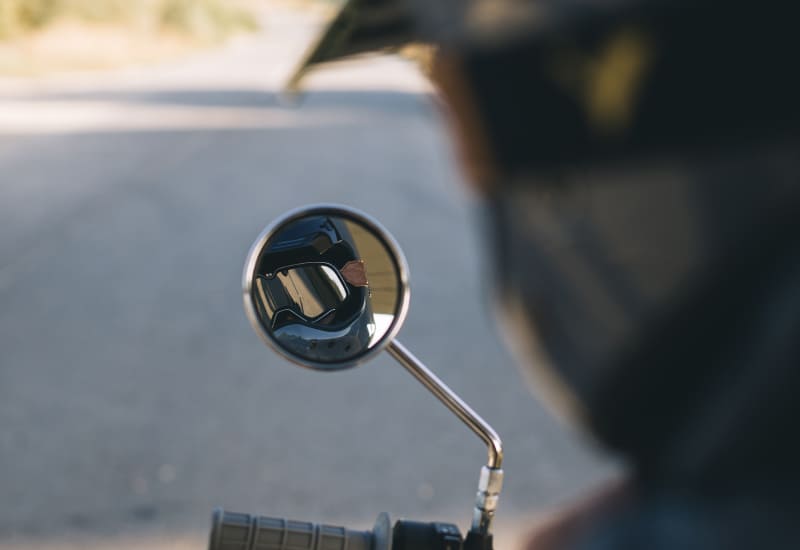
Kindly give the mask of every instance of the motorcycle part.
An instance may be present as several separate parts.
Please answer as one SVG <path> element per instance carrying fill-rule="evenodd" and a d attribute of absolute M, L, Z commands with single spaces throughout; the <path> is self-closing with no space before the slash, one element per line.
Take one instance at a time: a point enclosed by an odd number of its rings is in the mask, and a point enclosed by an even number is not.
<path fill-rule="evenodd" d="M 441 402 L 487 444 L 488 452 L 487 466 L 482 467 L 473 515 L 471 531 L 484 535 L 489 534 L 502 487 L 503 475 L 502 465 L 503 451 L 501 439 L 492 427 L 431 371 L 399 342 L 395 340 L 390 343 L 388 350 L 391 355 L 433 394 Z"/>
<path fill-rule="evenodd" d="M 503 481 L 503 444 L 495 430 L 420 361 L 394 338 L 407 314 L 409 299 L 408 270 L 403 254 L 389 233 L 370 217 L 349 207 L 317 204 L 290 212 L 266 228 L 252 246 L 245 265 L 243 287 L 245 309 L 252 325 L 267 343 L 295 363 L 320 370 L 340 370 L 361 363 L 388 346 L 389 353 L 484 442 L 488 449 L 488 464 L 482 468 L 471 527 L 467 538 L 470 548 L 491 547 L 491 527 Z"/>
<path fill-rule="evenodd" d="M 378 517 L 372 531 L 358 531 L 341 527 L 229 512 L 217 508 L 212 515 L 212 524 L 209 539 L 209 550 L 461 550 L 462 539 L 458 526 L 438 522 L 428 523 L 400 520 L 392 527 L 388 514 L 382 513 Z"/>
<path fill-rule="evenodd" d="M 461 550 L 462 538 L 457 526 L 450 524 L 435 522 L 431 523 L 401 520 L 394 525 L 392 540 L 392 546 L 393 550 L 414 549 L 424 549 Z"/>
<path fill-rule="evenodd" d="M 302 208 L 288 213 L 266 228 L 250 249 L 243 274 L 243 294 L 245 310 L 253 327 L 266 343 L 296 364 L 320 370 L 339 370 L 360 364 L 384 349 L 400 328 L 407 312 L 409 300 L 408 269 L 400 248 L 380 224 L 365 214 L 345 206 L 322 205 Z"/>

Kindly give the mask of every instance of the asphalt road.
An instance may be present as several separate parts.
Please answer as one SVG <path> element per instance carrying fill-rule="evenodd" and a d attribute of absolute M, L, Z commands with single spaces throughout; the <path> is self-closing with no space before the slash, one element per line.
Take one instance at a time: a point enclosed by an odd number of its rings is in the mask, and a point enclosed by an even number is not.
<path fill-rule="evenodd" d="M 365 527 L 383 509 L 396 516 L 468 522 L 477 475 L 486 453 L 480 442 L 386 355 L 359 369 L 334 374 L 310 372 L 290 365 L 264 347 L 245 319 L 240 300 L 240 276 L 246 250 L 265 224 L 286 210 L 303 204 L 331 201 L 355 206 L 378 218 L 396 237 L 409 259 L 412 282 L 411 311 L 399 338 L 494 425 L 506 442 L 506 487 L 498 516 L 499 529 L 570 496 L 613 470 L 550 417 L 530 396 L 494 328 L 479 210 L 460 181 L 441 117 L 424 84 L 405 63 L 394 60 L 367 61 L 318 76 L 301 106 L 282 105 L 274 91 L 314 29 L 314 19 L 278 10 L 267 15 L 265 33 L 180 62 L 97 75 L 0 85 L 0 518 L 0 548 L 51 547 L 201 547 L 212 506 Z"/>

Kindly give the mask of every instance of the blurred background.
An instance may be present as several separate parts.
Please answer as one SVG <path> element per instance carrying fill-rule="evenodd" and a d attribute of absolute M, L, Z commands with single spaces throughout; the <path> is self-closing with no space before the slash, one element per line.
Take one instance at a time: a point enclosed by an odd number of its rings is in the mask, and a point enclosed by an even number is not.
<path fill-rule="evenodd" d="M 487 455 L 481 443 L 387 355 L 359 369 L 334 374 L 310 372 L 288 364 L 263 345 L 244 318 L 239 281 L 246 251 L 265 224 L 291 207 L 328 201 L 352 205 L 376 217 L 396 236 L 410 261 L 412 284 L 411 310 L 399 338 L 496 427 L 506 443 L 506 486 L 498 514 L 498 547 L 505 548 L 536 515 L 612 474 L 615 467 L 550 418 L 529 394 L 494 326 L 478 207 L 462 182 L 432 89 L 410 64 L 398 58 L 372 58 L 330 68 L 311 76 L 303 102 L 289 107 L 279 99 L 280 86 L 335 7 L 333 3 L 195 0 L 0 0 L 0 548 L 204 548 L 211 507 L 361 527 L 371 526 L 377 513 L 468 525 L 479 470 Z"/>

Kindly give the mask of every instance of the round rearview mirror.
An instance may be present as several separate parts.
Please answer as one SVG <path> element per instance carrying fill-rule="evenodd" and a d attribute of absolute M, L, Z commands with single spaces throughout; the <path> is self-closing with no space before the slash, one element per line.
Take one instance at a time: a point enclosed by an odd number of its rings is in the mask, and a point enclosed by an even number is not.
<path fill-rule="evenodd" d="M 246 261 L 243 277 L 244 306 L 251 324 L 264 341 L 290 360 L 303 366 L 321 370 L 339 370 L 359 364 L 381 351 L 397 333 L 406 315 L 409 301 L 408 270 L 402 252 L 392 237 L 378 222 L 358 211 L 345 206 L 319 205 L 299 209 L 288 213 L 267 227 L 253 244 Z"/>

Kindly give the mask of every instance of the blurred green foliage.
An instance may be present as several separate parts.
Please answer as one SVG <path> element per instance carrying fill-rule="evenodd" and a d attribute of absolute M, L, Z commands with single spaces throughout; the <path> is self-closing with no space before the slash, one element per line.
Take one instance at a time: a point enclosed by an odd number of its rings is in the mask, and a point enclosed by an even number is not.
<path fill-rule="evenodd" d="M 252 14 L 240 8 L 231 7 L 222 0 L 165 0 L 161 2 L 160 17 L 160 23 L 165 26 L 195 36 L 207 38 L 222 38 L 240 30 L 252 31 L 257 29 L 258 24 Z"/>
<path fill-rule="evenodd" d="M 0 39 L 18 36 L 41 28 L 58 19 L 68 19 L 99 23 L 117 24 L 175 31 L 203 39 L 219 39 L 241 30 L 249 31 L 257 29 L 257 22 L 253 14 L 236 4 L 220 0 L 0 0 Z"/>

